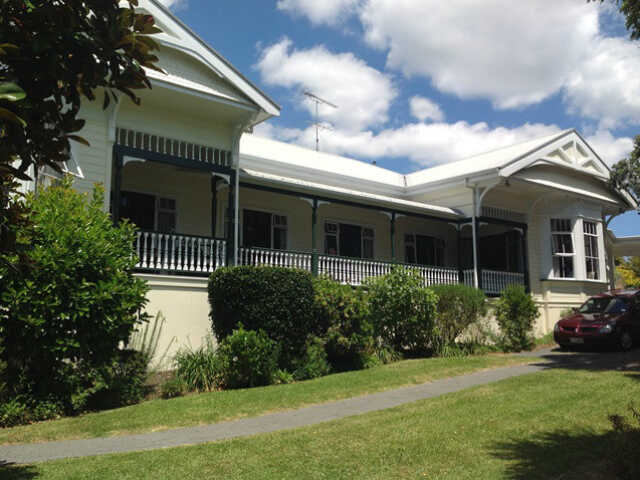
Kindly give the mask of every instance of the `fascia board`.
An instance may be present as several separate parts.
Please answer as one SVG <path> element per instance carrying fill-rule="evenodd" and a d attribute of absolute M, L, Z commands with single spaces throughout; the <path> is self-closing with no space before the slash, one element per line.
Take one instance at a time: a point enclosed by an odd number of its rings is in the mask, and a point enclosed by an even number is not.
<path fill-rule="evenodd" d="M 167 39 L 163 39 L 162 42 L 186 53 L 197 54 L 196 58 L 219 75 L 221 75 L 233 84 L 261 108 L 271 116 L 279 116 L 280 111 L 280 107 L 241 73 L 225 58 L 216 51 L 196 34 L 192 29 L 185 24 L 157 0 L 146 0 L 165 17 L 166 23 L 173 23 L 183 31 L 185 35 L 191 39 L 194 48 L 168 40 L 170 38 L 167 34 Z"/>

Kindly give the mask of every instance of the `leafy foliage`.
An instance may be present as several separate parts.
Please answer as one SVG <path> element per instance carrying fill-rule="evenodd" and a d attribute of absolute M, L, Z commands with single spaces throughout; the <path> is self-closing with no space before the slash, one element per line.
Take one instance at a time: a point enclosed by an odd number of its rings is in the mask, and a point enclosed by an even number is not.
<path fill-rule="evenodd" d="M 385 345 L 399 352 L 405 352 L 412 355 L 424 355 L 432 349 L 436 333 L 436 327 L 437 297 L 433 291 L 423 287 L 422 280 L 417 271 L 400 268 L 395 268 L 385 276 L 368 279 L 366 283 L 369 293 L 369 306 L 374 325 L 375 336 L 382 339 Z"/>
<path fill-rule="evenodd" d="M 495 306 L 495 316 L 500 329 L 499 344 L 504 351 L 517 351 L 528 350 L 532 348 L 534 341 L 532 333 L 535 321 L 540 315 L 538 308 L 530 294 L 526 293 L 525 288 L 520 285 L 509 285 L 502 293 Z"/>
<path fill-rule="evenodd" d="M 241 325 L 222 341 L 218 353 L 221 366 L 222 380 L 225 387 L 233 389 L 268 385 L 272 383 L 277 369 L 277 362 L 279 354 L 279 345 L 268 337 L 263 331 L 257 331 L 245 330 Z"/>
<path fill-rule="evenodd" d="M 311 337 L 308 341 L 303 355 L 293 363 L 296 367 L 293 376 L 294 380 L 305 380 L 320 377 L 329 374 L 331 369 L 327 359 L 327 354 L 325 350 L 324 341 L 318 337 Z"/>
<path fill-rule="evenodd" d="M 136 13 L 137 0 L 131 0 L 121 8 L 119 0 L 60 0 L 55 2 L 40 0 L 6 0 L 1 3 L 0 29 L 3 33 L 0 48 L 0 135 L 3 139 L 0 151 L 0 175 L 11 174 L 23 178 L 29 165 L 49 166 L 60 172 L 60 163 L 69 158 L 69 139 L 87 143 L 75 134 L 83 127 L 84 121 L 77 118 L 82 98 L 94 101 L 99 89 L 104 91 L 103 106 L 108 107 L 110 96 L 115 99 L 117 92 L 122 92 L 139 104 L 139 99 L 132 90 L 151 87 L 143 67 L 159 70 L 156 64 L 158 58 L 152 53 L 159 47 L 149 36 L 159 32 L 151 15 Z M 17 169 L 11 164 L 18 157 L 21 164 Z"/>
<path fill-rule="evenodd" d="M 370 363 L 370 358 L 374 355 L 376 346 L 373 327 L 368 306 L 367 292 L 362 289 L 355 289 L 347 285 L 343 285 L 326 276 L 314 279 L 316 313 L 319 317 L 318 324 L 323 325 L 328 325 L 325 335 L 326 343 L 325 347 L 329 361 L 333 368 L 339 371 L 359 369 Z"/>
<path fill-rule="evenodd" d="M 314 311 L 314 294 L 311 274 L 300 270 L 276 267 L 240 266 L 217 269 L 211 276 L 209 283 L 209 298 L 213 331 L 220 343 L 241 323 L 247 330 L 262 330 L 273 340 L 282 346 L 281 356 L 279 362 L 281 368 L 290 369 L 293 359 L 298 357 L 304 350 L 307 339 L 310 335 L 322 335 L 327 327 L 320 325 Z"/>
<path fill-rule="evenodd" d="M 613 165 L 611 175 L 609 182 L 612 187 L 629 191 L 633 194 L 637 201 L 640 199 L 640 134 L 634 138 L 634 147 L 629 156 Z"/>
<path fill-rule="evenodd" d="M 147 286 L 144 281 L 133 276 L 132 271 L 136 261 L 133 254 L 134 228 L 126 223 L 114 227 L 108 214 L 102 212 L 103 198 L 102 188 L 97 188 L 90 200 L 72 189 L 70 180 L 66 179 L 62 184 L 42 191 L 38 197 L 28 197 L 29 224 L 17 231 L 17 243 L 25 247 L 28 262 L 6 256 L 12 264 L 4 273 L 0 295 L 0 336 L 4 342 L 1 360 L 6 363 L 6 383 L 5 398 L 22 395 L 37 401 L 51 397 L 66 414 L 81 411 L 89 405 L 91 398 L 107 391 L 121 380 L 114 362 L 118 362 L 120 344 L 127 341 L 136 325 L 147 317 L 138 313 L 146 303 Z"/>
<path fill-rule="evenodd" d="M 177 381 L 183 384 L 186 390 L 202 392 L 212 391 L 220 387 L 221 381 L 221 364 L 214 345 L 212 341 L 208 341 L 198 349 L 194 350 L 190 349 L 181 349 L 174 357 L 175 373 L 175 377 Z"/>
<path fill-rule="evenodd" d="M 486 297 L 483 291 L 474 287 L 460 284 L 453 285 L 435 285 L 430 288 L 438 297 L 437 309 L 438 313 L 436 322 L 438 330 L 439 343 L 443 345 L 452 346 L 463 331 L 486 315 L 487 311 Z"/>
<path fill-rule="evenodd" d="M 628 258 L 616 258 L 616 270 L 620 277 L 625 287 L 640 287 L 640 257 L 632 257 Z"/>

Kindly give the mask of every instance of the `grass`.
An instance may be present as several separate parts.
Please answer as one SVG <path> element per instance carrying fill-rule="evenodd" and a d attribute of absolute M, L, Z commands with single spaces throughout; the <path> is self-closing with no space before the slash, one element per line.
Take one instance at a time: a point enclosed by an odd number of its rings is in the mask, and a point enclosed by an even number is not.
<path fill-rule="evenodd" d="M 534 349 L 546 347 L 555 346 L 556 344 L 554 338 L 554 336 L 553 331 L 550 332 L 541 337 L 536 338 L 534 342 Z"/>
<path fill-rule="evenodd" d="M 249 389 L 214 392 L 166 400 L 158 399 L 119 409 L 0 430 L 0 444 L 29 443 L 56 440 L 101 437 L 161 430 L 216 422 L 346 398 L 408 385 L 425 383 L 434 380 L 490 368 L 527 363 L 533 359 L 498 355 L 485 355 L 460 358 L 438 358 L 402 361 L 366 370 L 336 374 L 308 381 L 291 384 Z"/>
<path fill-rule="evenodd" d="M 417 478 L 440 479 L 610 479 L 614 478 L 604 455 L 611 439 L 607 415 L 614 412 L 625 413 L 625 406 L 640 394 L 640 376 L 637 372 L 572 370 L 553 369 L 391 409 L 294 430 L 196 446 L 50 462 L 7 471 L 16 474 L 13 478 L 78 479 L 200 478 L 323 479 L 359 478 L 376 479 Z"/>

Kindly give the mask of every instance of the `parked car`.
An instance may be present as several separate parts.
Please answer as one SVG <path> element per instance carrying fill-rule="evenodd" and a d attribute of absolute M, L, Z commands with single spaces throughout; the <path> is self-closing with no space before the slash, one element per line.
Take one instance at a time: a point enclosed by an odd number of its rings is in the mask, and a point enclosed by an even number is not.
<path fill-rule="evenodd" d="M 583 346 L 605 346 L 616 347 L 623 350 L 629 350 L 636 342 L 640 344 L 640 289 L 628 289 L 626 290 L 615 290 L 591 297 L 571 314 L 561 319 L 554 327 L 554 341 L 563 348 Z"/>

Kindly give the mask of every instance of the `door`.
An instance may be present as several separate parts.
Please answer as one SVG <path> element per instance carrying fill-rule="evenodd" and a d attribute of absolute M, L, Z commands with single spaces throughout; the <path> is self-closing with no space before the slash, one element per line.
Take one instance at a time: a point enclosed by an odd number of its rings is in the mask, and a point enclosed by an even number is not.
<path fill-rule="evenodd" d="M 271 248 L 271 213 L 249 210 L 243 210 L 243 245 L 246 247 L 254 247 Z"/>
<path fill-rule="evenodd" d="M 339 255 L 349 257 L 362 258 L 362 227 L 348 224 L 340 224 L 339 237 Z"/>
<path fill-rule="evenodd" d="M 156 200 L 154 195 L 125 191 L 121 191 L 121 205 L 120 214 L 121 218 L 129 220 L 140 229 L 145 230 L 154 230 L 155 226 L 155 216 Z"/>

